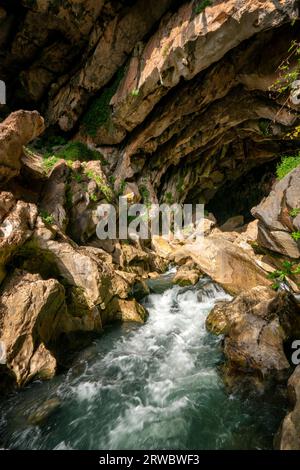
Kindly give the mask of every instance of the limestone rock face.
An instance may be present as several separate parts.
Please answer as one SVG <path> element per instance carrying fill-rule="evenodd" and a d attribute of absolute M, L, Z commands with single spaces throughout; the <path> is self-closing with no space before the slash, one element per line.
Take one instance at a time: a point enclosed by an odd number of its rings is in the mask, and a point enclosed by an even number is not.
<path fill-rule="evenodd" d="M 259 372 L 263 378 L 271 374 L 281 378 L 289 371 L 289 363 L 285 355 L 283 345 L 287 340 L 300 332 L 299 308 L 291 296 L 283 292 L 277 293 L 266 287 L 259 286 L 243 293 L 230 302 L 224 302 L 217 304 L 208 317 L 206 323 L 208 330 L 215 334 L 225 334 L 224 351 L 230 372 L 235 371 L 247 373 Z"/>
<path fill-rule="evenodd" d="M 291 211 L 300 207 L 300 166 L 290 173 L 282 180 L 277 183 L 269 196 L 264 199 L 258 206 L 252 209 L 252 214 L 259 220 L 258 227 L 258 242 L 264 247 L 275 252 L 285 255 L 291 258 L 300 258 L 300 243 L 292 238 L 292 232 L 299 232 L 300 224 L 300 216 L 292 217 Z"/>
<path fill-rule="evenodd" d="M 54 375 L 56 367 L 56 360 L 47 348 L 56 337 L 61 316 L 66 312 L 64 289 L 56 280 L 43 281 L 40 276 L 27 273 L 17 272 L 3 284 L 0 307 L 0 341 L 5 353 L 6 365 L 13 373 L 18 386 L 23 385 L 34 377 L 48 378 Z"/>
<path fill-rule="evenodd" d="M 11 114 L 4 122 L 0 123 L 0 185 L 13 177 L 19 173 L 21 166 L 21 159 L 23 151 L 23 146 L 41 134 L 44 129 L 44 121 L 37 111 L 30 112 L 28 111 L 18 111 Z"/>

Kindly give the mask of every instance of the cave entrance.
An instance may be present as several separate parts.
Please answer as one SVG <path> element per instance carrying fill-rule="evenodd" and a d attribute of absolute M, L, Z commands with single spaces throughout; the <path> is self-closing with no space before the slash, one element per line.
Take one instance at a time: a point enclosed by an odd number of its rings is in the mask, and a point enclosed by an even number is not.
<path fill-rule="evenodd" d="M 273 160 L 251 170 L 234 181 L 227 181 L 216 193 L 213 198 L 209 201 L 205 207 L 208 212 L 212 212 L 216 218 L 219 225 L 223 224 L 231 217 L 238 215 L 244 215 L 245 224 L 253 220 L 251 213 L 251 209 L 258 204 L 262 199 L 268 195 L 276 179 L 276 169 L 277 161 Z"/>

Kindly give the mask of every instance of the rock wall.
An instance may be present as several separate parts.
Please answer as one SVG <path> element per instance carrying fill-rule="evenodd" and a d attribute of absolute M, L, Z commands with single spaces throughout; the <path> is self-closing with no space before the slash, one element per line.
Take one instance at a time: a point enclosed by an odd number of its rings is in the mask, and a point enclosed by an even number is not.
<path fill-rule="evenodd" d="M 166 200 L 210 200 L 219 187 L 245 174 L 253 168 L 298 145 L 295 141 L 287 141 L 286 136 L 297 124 L 297 105 L 269 90 L 280 74 L 278 67 L 287 56 L 292 41 L 299 39 L 298 2 L 294 0 L 268 1 L 213 1 L 203 9 L 201 0 L 188 2 L 164 0 L 160 2 L 132 1 L 70 2 L 29 0 L 8 2 L 0 0 L 2 23 L 0 77 L 7 82 L 8 105 L 12 109 L 22 107 L 39 109 L 45 117 L 47 127 L 66 132 L 67 136 L 102 148 L 113 168 L 116 188 L 124 187 L 123 181 L 135 180 L 140 189 L 146 188 L 152 199 Z"/>

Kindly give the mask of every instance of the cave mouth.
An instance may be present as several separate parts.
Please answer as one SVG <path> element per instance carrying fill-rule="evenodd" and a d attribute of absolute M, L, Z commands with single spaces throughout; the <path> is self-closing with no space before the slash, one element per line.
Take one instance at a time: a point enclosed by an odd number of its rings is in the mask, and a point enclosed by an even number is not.
<path fill-rule="evenodd" d="M 231 217 L 239 215 L 244 216 L 245 223 L 249 223 L 253 218 L 251 214 L 251 209 L 262 201 L 261 200 L 269 194 L 276 179 L 276 172 L 277 160 L 273 160 L 254 168 L 234 181 L 228 181 L 223 185 L 220 188 L 209 202 L 205 206 L 206 211 L 213 213 L 216 218 L 219 225 L 223 224 Z"/>

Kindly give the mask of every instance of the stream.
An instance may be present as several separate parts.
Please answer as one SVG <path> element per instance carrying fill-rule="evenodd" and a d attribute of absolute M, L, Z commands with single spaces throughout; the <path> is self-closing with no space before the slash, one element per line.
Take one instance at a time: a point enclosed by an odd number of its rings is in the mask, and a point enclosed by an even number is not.
<path fill-rule="evenodd" d="M 0 402 L 0 446 L 12 449 L 179 449 L 269 449 L 285 411 L 281 399 L 274 394 L 270 396 L 230 394 L 225 388 L 218 368 L 222 361 L 221 339 L 206 333 L 205 320 L 216 301 L 230 298 L 223 290 L 208 279 L 201 279 L 197 286 L 190 288 L 174 287 L 171 282 L 172 271 L 158 279 L 150 281 L 151 293 L 143 302 L 150 314 L 145 325 L 124 324 L 112 326 L 88 348 L 81 352 L 72 368 L 47 382 L 35 381 L 19 392 L 14 392 Z M 59 405 L 50 416 L 38 425 L 30 424 L 30 417 L 43 403 L 54 398 Z"/>

